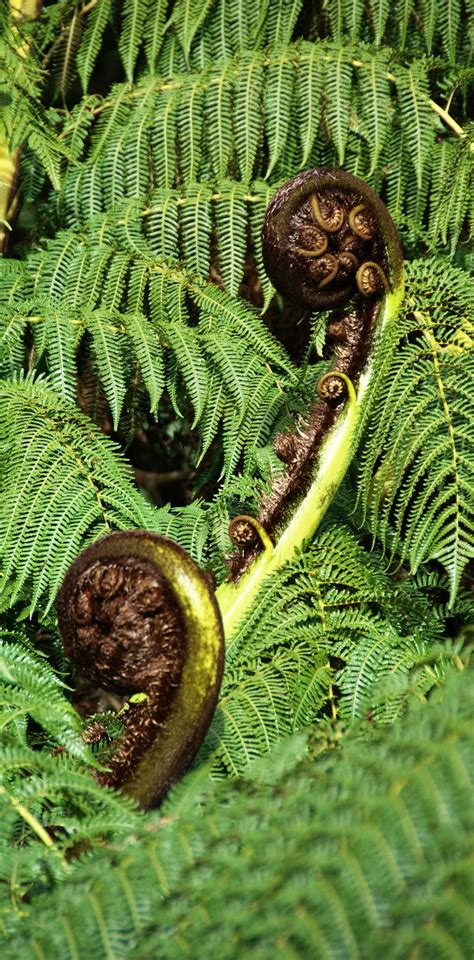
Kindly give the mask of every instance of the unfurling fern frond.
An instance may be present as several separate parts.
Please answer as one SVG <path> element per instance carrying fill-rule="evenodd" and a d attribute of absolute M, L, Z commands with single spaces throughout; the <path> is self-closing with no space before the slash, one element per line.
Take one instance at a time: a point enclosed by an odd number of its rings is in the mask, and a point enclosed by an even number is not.
<path fill-rule="evenodd" d="M 409 289 L 404 316 L 397 329 L 398 344 L 385 386 L 378 400 L 377 414 L 367 433 L 359 477 L 359 499 L 363 503 L 370 529 L 386 546 L 392 555 L 408 559 L 413 572 L 426 560 L 437 559 L 449 574 L 453 601 L 464 566 L 472 555 L 473 532 L 474 450 L 471 426 L 474 413 L 471 387 L 474 369 L 472 310 L 474 303 L 473 285 L 465 274 L 439 261 L 416 261 L 409 268 Z"/>
<path fill-rule="evenodd" d="M 184 960 L 204 951 L 209 960 L 380 957 L 458 960 L 472 948 L 469 860 L 473 805 L 469 771 L 473 687 L 468 668 L 473 616 L 469 560 L 474 544 L 473 348 L 472 219 L 474 192 L 473 127 L 469 120 L 474 0 L 327 0 L 47 0 L 34 21 L 23 15 L 30 0 L 0 4 L 1 157 L 10 165 L 1 215 L 13 229 L 0 271 L 0 947 L 1 960 Z M 104 559 L 115 534 L 117 548 L 169 536 L 163 548 L 181 558 L 183 547 L 207 574 L 198 576 L 216 620 L 222 617 L 228 648 L 219 700 L 220 662 L 205 715 L 206 740 L 186 712 L 200 681 L 180 698 L 179 662 L 192 648 L 187 634 L 170 675 L 165 669 L 183 613 L 193 621 L 196 596 L 188 592 L 170 622 L 129 571 L 137 565 L 113 553 L 111 597 L 99 566 L 83 567 L 85 547 Z M 117 790 L 132 784 L 163 716 L 163 675 L 179 732 L 201 752 L 161 808 L 140 813 Z M 143 769 L 147 803 L 170 787 L 167 773 L 148 791 L 170 753 L 157 742 Z M 66 574 L 57 615 L 77 645 L 73 665 L 61 651 L 52 606 Z M 395 322 L 403 285 L 398 237 L 373 189 L 388 203 L 408 259 L 404 306 Z M 88 644 L 93 635 L 109 676 L 121 674 L 123 686 L 109 688 Z M 125 780 L 115 773 L 125 731 L 127 740 Z M 281 210 L 296 187 L 303 205 Z M 159 651 L 151 667 L 147 637 Z M 130 672 L 119 669 L 124 650 Z"/>

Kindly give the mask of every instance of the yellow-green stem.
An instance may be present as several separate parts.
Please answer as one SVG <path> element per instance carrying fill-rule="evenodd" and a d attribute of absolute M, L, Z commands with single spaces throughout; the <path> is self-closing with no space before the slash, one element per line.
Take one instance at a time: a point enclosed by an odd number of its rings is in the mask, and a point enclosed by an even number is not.
<path fill-rule="evenodd" d="M 312 537 L 323 518 L 346 472 L 359 440 L 359 429 L 362 409 L 373 373 L 373 359 L 368 364 L 360 377 L 357 392 L 349 378 L 338 372 L 345 380 L 348 392 L 346 406 L 320 448 L 317 473 L 307 493 L 295 510 L 283 532 L 272 549 L 268 544 L 246 572 L 236 582 L 226 581 L 216 590 L 216 597 L 222 616 L 227 649 L 232 646 L 242 619 L 252 604 L 267 577 L 274 573 L 294 557 L 297 551 Z M 395 290 L 386 295 L 381 305 L 377 328 L 376 341 L 384 334 L 388 325 L 394 321 L 403 296 L 403 281 L 400 280 Z"/>

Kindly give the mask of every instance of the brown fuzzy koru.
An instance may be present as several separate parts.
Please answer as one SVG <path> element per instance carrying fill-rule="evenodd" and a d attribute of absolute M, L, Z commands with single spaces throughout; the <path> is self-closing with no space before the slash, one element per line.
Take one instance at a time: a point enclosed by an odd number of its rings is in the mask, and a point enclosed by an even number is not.
<path fill-rule="evenodd" d="M 343 409 L 347 395 L 345 374 L 356 388 L 368 358 L 381 301 L 402 276 L 402 253 L 395 227 L 385 206 L 371 188 L 351 174 L 337 168 L 318 168 L 296 176 L 277 191 L 267 210 L 262 235 L 263 254 L 266 270 L 279 292 L 294 304 L 309 311 L 334 309 L 328 324 L 328 347 L 332 354 L 332 368 L 318 383 L 318 397 L 294 432 L 277 435 L 274 448 L 286 467 L 285 473 L 277 479 L 270 494 L 262 504 L 258 520 L 267 533 L 276 540 L 284 527 L 289 513 L 310 486 L 319 448 Z M 235 580 L 244 572 L 260 550 L 260 544 L 242 543 L 230 562 L 231 576 Z M 340 309 L 350 304 L 347 313 Z"/>
<path fill-rule="evenodd" d="M 105 772 L 98 775 L 100 782 L 106 786 L 122 787 L 146 807 L 163 797 L 171 785 L 186 769 L 200 745 L 213 715 L 223 670 L 223 633 L 221 619 L 212 588 L 204 575 L 185 551 L 169 539 L 147 531 L 128 531 L 109 534 L 81 553 L 68 570 L 57 601 L 59 627 L 66 652 L 77 668 L 96 685 L 125 697 L 138 693 L 146 695 L 121 713 L 124 729 Z"/>
<path fill-rule="evenodd" d="M 65 643 L 66 652 L 89 680 L 101 687 L 126 695 L 141 692 L 146 694 L 147 699 L 124 714 L 125 731 L 118 750 L 112 759 L 109 772 L 100 778 L 106 785 L 115 785 L 122 780 L 126 772 L 124 767 L 136 763 L 152 738 L 156 727 L 165 716 L 178 685 L 185 657 L 186 642 L 180 612 L 163 575 L 149 561 L 132 557 L 99 559 L 87 566 L 77 579 L 70 601 L 70 615 L 76 627 Z"/>

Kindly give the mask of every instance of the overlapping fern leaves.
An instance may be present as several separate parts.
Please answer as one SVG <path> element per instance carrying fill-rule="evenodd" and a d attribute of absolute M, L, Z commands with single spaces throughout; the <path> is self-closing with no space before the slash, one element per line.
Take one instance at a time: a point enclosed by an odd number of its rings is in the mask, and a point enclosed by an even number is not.
<path fill-rule="evenodd" d="M 17 85 L 5 115 L 11 147 L 21 143 L 22 199 L 35 204 L 39 228 L 20 223 L 20 241 L 0 270 L 0 576 L 3 612 L 0 643 L 1 955 L 82 960 L 186 956 L 203 943 L 209 956 L 352 956 L 358 953 L 458 957 L 470 942 L 466 834 L 472 802 L 466 769 L 472 684 L 451 674 L 467 666 L 472 603 L 460 581 L 471 550 L 474 452 L 470 430 L 473 284 L 459 268 L 469 262 L 474 156 L 465 100 L 471 74 L 468 30 L 461 27 L 473 3 L 343 2 L 304 6 L 299 0 L 103 1 L 83 4 L 61 2 L 46 5 L 38 22 L 20 25 L 33 56 L 22 64 L 17 39 L 7 47 L 6 70 Z M 229 511 L 254 510 L 264 480 L 279 467 L 268 443 L 313 397 L 325 335 L 318 326 L 302 364 L 296 369 L 264 321 L 282 317 L 262 264 L 260 233 L 265 208 L 277 184 L 306 166 L 342 163 L 382 192 L 402 233 L 408 255 L 422 257 L 408 265 L 406 304 L 392 343 L 379 355 L 378 392 L 355 467 L 317 539 L 262 592 L 229 649 L 219 707 L 194 772 L 171 796 L 163 813 L 141 818 L 122 797 L 98 787 L 91 774 L 94 759 L 82 738 L 83 723 L 69 702 L 51 607 L 63 574 L 81 548 L 112 528 L 146 527 L 175 538 L 199 563 L 223 576 Z M 76 404 L 84 371 L 105 395 L 118 437 L 131 411 L 141 426 L 173 407 L 177 423 L 187 420 L 199 442 L 193 463 L 222 487 L 212 502 L 156 510 L 135 489 L 122 452 Z M 58 89 L 46 88 L 38 64 L 55 65 Z M 111 57 L 114 86 L 102 89 L 102 53 Z M 37 650 L 45 643 L 56 669 Z M 12 621 L 30 616 L 27 631 Z M 44 168 L 57 189 L 44 185 Z"/>
<path fill-rule="evenodd" d="M 68 876 L 68 856 L 78 844 L 128 834 L 138 819 L 132 804 L 100 788 L 93 778 L 91 768 L 96 765 L 93 755 L 82 739 L 83 723 L 67 699 L 64 686 L 44 654 L 38 651 L 33 631 L 28 633 L 17 626 L 8 626 L 5 617 L 0 628 L 0 721 L 2 733 L 2 747 L 0 759 L 1 858 L 0 875 L 1 879 L 0 910 L 3 931 L 18 909 L 26 892 L 34 885 L 38 891 Z"/>
<path fill-rule="evenodd" d="M 219 704 L 204 752 L 211 752 L 214 776 L 237 774 L 286 735 L 326 716 L 344 721 L 369 715 L 378 724 L 392 722 L 414 697 L 420 697 L 441 682 L 453 652 L 442 653 L 437 641 L 442 637 L 446 595 L 442 581 L 437 581 L 445 602 L 431 607 L 434 585 L 425 593 L 409 583 L 394 585 L 377 558 L 368 558 L 351 532 L 342 523 L 328 523 L 312 547 L 273 582 L 257 602 L 227 650 L 226 671 Z"/>
<path fill-rule="evenodd" d="M 314 763 L 321 742 L 309 743 L 304 735 L 293 737 L 238 783 L 212 785 L 204 767 L 171 794 L 161 820 L 155 815 L 145 821 L 140 844 L 129 844 L 125 854 L 116 848 L 97 850 L 94 858 L 73 866 L 62 888 L 49 886 L 36 900 L 37 913 L 26 907 L 22 925 L 12 914 L 5 919 L 11 942 L 4 943 L 5 958 L 39 956 L 100 960 L 104 957 L 143 959 L 158 955 L 173 960 L 190 955 L 197 943 L 205 943 L 208 957 L 231 960 L 248 952 L 260 957 L 361 955 L 359 951 L 402 958 L 413 951 L 427 957 L 462 956 L 472 937 L 470 843 L 473 825 L 470 752 L 472 745 L 472 676 L 451 676 L 446 687 L 428 707 L 419 705 L 408 718 L 364 743 L 364 725 L 357 727 L 342 747 Z"/>
<path fill-rule="evenodd" d="M 454 664 L 462 668 L 461 647 L 440 645 L 445 614 L 442 597 L 447 595 L 440 580 L 417 589 L 412 583 L 393 584 L 376 558 L 369 558 L 350 531 L 335 522 L 327 524 L 317 543 L 275 581 L 257 603 L 228 653 L 226 677 L 213 725 L 198 762 L 206 779 L 239 775 L 260 776 L 254 763 L 307 724 L 319 723 L 320 750 L 331 746 L 335 729 L 341 734 L 353 717 L 364 721 L 367 735 L 375 724 L 388 724 L 443 682 Z M 92 844 L 98 856 L 105 843 L 110 849 L 106 855 L 116 861 L 114 846 L 132 831 L 139 836 L 143 827 L 128 803 L 96 786 L 84 764 L 92 760 L 80 737 L 82 725 L 65 698 L 55 674 L 24 632 L 5 627 L 0 659 L 3 694 L 4 749 L 0 766 L 5 792 L 0 794 L 5 806 L 2 822 L 4 880 L 9 884 L 14 874 L 22 876 L 22 889 L 14 896 L 40 896 L 43 890 L 57 898 L 62 884 L 91 882 L 91 859 L 87 856 L 83 865 L 68 866 L 68 850 L 76 858 Z M 86 925 L 79 934 L 78 955 L 103 956 L 104 940 L 96 941 L 95 922 L 99 923 L 113 954 L 117 948 L 113 919 L 105 905 L 92 911 L 92 930 Z M 175 876 L 182 859 L 160 830 L 159 848 L 151 856 L 161 875 Z M 122 892 L 115 894 L 118 904 L 142 899 L 135 875 L 128 880 L 117 871 Z M 12 935 L 19 923 L 9 897 L 2 902 L 3 930 Z M 184 535 L 183 516 L 176 527 L 160 511 L 162 532 Z M 192 787 L 187 809 L 177 793 L 176 808 L 197 812 Z M 54 938 L 70 935 L 67 921 L 55 926 Z M 29 729 L 29 716 L 44 732 L 40 737 Z M 134 936 L 127 935 L 122 949 L 130 950 Z M 51 624 L 45 636 L 49 645 L 55 630 Z M 129 854 L 141 857 L 140 848 L 132 847 Z M 23 842 L 16 848 L 19 831 Z"/>
<path fill-rule="evenodd" d="M 230 481 L 243 453 L 254 469 L 255 450 L 264 446 L 285 410 L 292 388 L 304 392 L 305 369 L 297 374 L 259 320 L 244 304 L 179 266 L 152 258 L 144 243 L 134 255 L 104 242 L 90 249 L 80 236 L 70 233 L 54 241 L 30 274 L 21 267 L 7 274 L 3 312 L 4 365 L 13 372 L 23 363 L 18 338 L 29 323 L 33 331 L 37 364 L 49 370 L 52 406 L 61 417 L 61 396 L 73 402 L 76 385 L 76 355 L 80 339 L 91 353 L 116 424 L 127 397 L 127 385 L 134 370 L 139 371 L 154 411 L 166 384 L 178 414 L 183 412 L 179 383 L 183 383 L 194 406 L 194 423 L 201 435 L 201 459 L 224 422 L 221 440 L 225 474 Z M 408 267 L 406 311 L 397 328 L 397 344 L 391 364 L 383 354 L 378 360 L 384 373 L 362 447 L 358 495 L 368 529 L 397 557 L 407 558 L 414 573 L 426 560 L 437 559 L 449 573 L 452 601 L 464 567 L 472 554 L 473 449 L 470 429 L 472 364 L 472 282 L 462 272 L 433 260 L 415 262 Z M 45 518 L 50 490 L 67 490 L 66 500 L 56 493 L 56 522 L 68 527 L 69 508 L 78 517 L 84 512 L 65 558 L 72 559 L 84 533 L 97 522 L 87 483 L 73 494 L 65 472 L 63 484 L 51 462 L 52 448 L 46 444 L 45 459 L 36 459 L 36 444 L 44 442 L 43 421 L 27 416 L 35 389 L 19 385 L 5 388 L 23 405 L 23 428 L 31 439 L 28 443 L 6 404 L 4 429 L 13 433 L 6 447 L 14 513 L 6 506 L 9 532 L 3 548 L 22 550 L 31 519 L 29 499 L 17 496 L 31 470 L 38 516 Z M 112 522 L 154 524 L 137 499 L 135 508 Z M 45 559 L 39 549 L 40 535 L 31 546 L 30 563 L 22 556 L 25 580 L 33 567 L 41 568 Z M 193 297 L 200 311 L 197 326 L 185 322 L 185 294 Z M 53 594 L 67 565 L 65 560 L 51 580 L 50 565 L 43 571 L 39 593 L 49 581 Z M 34 457 L 28 469 L 9 455 L 10 443 L 19 443 L 19 455 Z M 151 309 L 147 320 L 138 309 L 146 297 Z M 41 469 L 50 471 L 50 485 L 40 482 Z M 51 557 L 58 541 L 45 537 Z M 89 422 L 84 418 L 83 435 L 85 441 Z M 96 534 L 109 528 L 100 523 Z M 20 284 L 24 299 L 16 294 Z"/>
<path fill-rule="evenodd" d="M 290 46 L 242 55 L 215 65 L 210 63 L 194 74 L 174 72 L 172 82 L 145 75 L 132 91 L 127 84 L 115 86 L 103 103 L 96 96 L 82 102 L 65 124 L 64 143 L 79 150 L 87 141 L 87 153 L 81 166 L 69 165 L 64 178 L 62 214 L 69 223 L 80 223 L 125 198 L 138 198 L 157 188 L 168 191 L 169 202 L 187 202 L 187 187 L 196 192 L 196 180 L 201 186 L 201 203 L 227 196 L 226 176 L 240 185 L 241 197 L 253 194 L 252 181 L 262 178 L 276 184 L 296 170 L 321 163 L 339 164 L 368 180 L 379 190 L 386 184 L 390 208 L 396 219 L 420 220 L 427 208 L 430 183 L 443 194 L 450 183 L 450 193 L 467 199 L 473 191 L 473 157 L 468 144 L 460 160 L 447 166 L 442 124 L 430 104 L 432 78 L 429 60 L 417 60 L 410 65 L 392 64 L 390 50 L 374 51 L 365 46 L 324 41 L 302 41 Z M 440 219 L 437 206 L 430 209 L 429 237 L 436 241 L 442 229 L 456 245 L 469 201 L 465 200 L 459 215 Z"/>
<path fill-rule="evenodd" d="M 408 560 L 414 572 L 426 560 L 437 559 L 448 572 L 454 599 L 462 571 L 474 552 L 474 447 L 472 434 L 474 365 L 474 285 L 463 272 L 436 261 L 415 261 L 408 266 L 409 280 L 404 312 L 398 324 L 397 343 L 389 375 L 377 400 L 377 413 L 369 426 L 363 447 L 359 481 L 359 497 L 364 506 L 369 528 L 387 547 L 392 556 L 399 554 Z"/>
<path fill-rule="evenodd" d="M 149 396 L 149 410 L 156 412 L 165 384 L 178 415 L 185 413 L 182 384 L 194 409 L 193 425 L 200 430 L 202 459 L 224 419 L 223 466 L 226 476 L 231 476 L 243 454 L 255 445 L 265 443 L 284 400 L 285 390 L 296 383 L 297 375 L 290 361 L 253 310 L 177 262 L 155 257 L 136 223 L 125 239 L 115 240 L 109 219 L 101 219 L 96 230 L 83 236 L 72 232 L 57 235 L 42 256 L 36 256 L 3 279 L 4 368 L 14 373 L 19 361 L 17 336 L 21 336 L 25 321 L 31 326 L 34 339 L 34 364 L 48 368 L 54 389 L 68 399 L 74 399 L 76 390 L 76 359 L 80 342 L 90 352 L 117 428 L 130 385 L 138 373 Z M 195 304 L 191 320 L 189 303 Z"/>
<path fill-rule="evenodd" d="M 55 187 L 59 188 L 61 180 L 61 162 L 68 156 L 68 152 L 58 139 L 49 124 L 53 121 L 54 111 L 48 116 L 41 102 L 40 93 L 44 78 L 39 60 L 31 50 L 27 57 L 28 40 L 20 22 L 11 23 L 8 13 L 8 4 L 2 4 L 0 11 L 0 94 L 2 106 L 0 122 L 0 144 L 3 150 L 6 146 L 12 152 L 20 147 L 25 140 L 33 156 L 44 168 Z"/>
<path fill-rule="evenodd" d="M 206 0 L 198 5 L 189 0 L 177 0 L 170 9 L 166 0 L 144 3 L 139 0 L 99 0 L 94 6 L 56 2 L 50 5 L 47 17 L 34 34 L 45 49 L 53 42 L 59 50 L 59 61 L 63 63 L 70 41 L 71 27 L 78 18 L 83 29 L 76 29 L 77 39 L 75 55 L 69 57 L 69 72 L 74 75 L 75 63 L 85 94 L 100 51 L 107 25 L 113 25 L 118 39 L 117 49 L 128 81 L 136 80 L 136 72 L 144 67 L 151 73 L 162 73 L 172 64 L 175 71 L 199 68 L 203 63 L 231 57 L 240 51 L 251 49 L 261 50 L 270 44 L 283 45 L 290 41 L 295 32 L 306 32 L 314 36 L 330 34 L 334 40 L 366 41 L 379 48 L 382 43 L 404 52 L 420 56 L 443 55 L 453 65 L 469 45 L 469 38 L 461 27 L 473 12 L 469 0 L 440 5 L 427 0 L 417 8 L 406 0 L 391 7 L 387 0 L 353 0 L 349 3 L 337 0 L 321 9 L 302 10 L 302 0 L 257 0 L 253 3 L 234 0 Z"/>
<path fill-rule="evenodd" d="M 52 603 L 67 568 L 87 540 L 92 540 L 116 528 L 145 527 L 153 523 L 153 512 L 131 485 L 129 472 L 118 454 L 91 421 L 40 382 L 25 381 L 17 383 L 3 381 L 0 386 L 1 397 L 0 410 L 2 437 L 2 502 L 1 541 L 4 566 L 2 570 L 8 603 L 13 603 L 25 592 L 32 608 L 46 591 Z"/>

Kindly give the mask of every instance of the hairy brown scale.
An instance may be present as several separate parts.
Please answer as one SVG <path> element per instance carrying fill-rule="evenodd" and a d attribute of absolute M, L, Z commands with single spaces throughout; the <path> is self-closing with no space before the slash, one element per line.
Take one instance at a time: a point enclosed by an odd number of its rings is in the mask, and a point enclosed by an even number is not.
<path fill-rule="evenodd" d="M 318 389 L 319 397 L 293 433 L 278 434 L 274 448 L 286 467 L 261 506 L 257 520 L 275 540 L 296 500 L 305 494 L 310 484 L 317 451 L 344 406 L 346 395 L 345 381 L 336 374 L 345 373 L 356 387 L 369 353 L 381 298 L 389 287 L 387 249 L 378 218 L 386 217 L 385 228 L 395 233 L 388 213 L 372 191 L 350 174 L 331 168 L 321 168 L 298 175 L 278 190 L 268 208 L 262 234 L 264 262 L 267 272 L 279 291 L 293 303 L 307 310 L 334 309 L 328 327 L 328 348 L 332 355 L 332 367 Z M 260 546 L 250 543 L 230 558 L 230 575 L 235 580 L 244 572 L 259 552 Z M 337 309 L 350 304 L 347 314 Z"/>
<path fill-rule="evenodd" d="M 186 655 L 186 641 L 180 612 L 165 578 L 151 562 L 134 557 L 118 557 L 94 561 L 82 571 L 68 600 L 70 629 L 64 641 L 66 652 L 88 679 L 102 688 L 124 695 L 140 692 L 147 694 L 146 702 L 133 705 L 124 715 L 125 729 L 118 748 L 110 763 L 110 771 L 100 778 L 105 785 L 115 785 L 124 778 L 124 771 L 136 764 L 153 738 L 157 727 L 166 717 L 178 686 Z"/>

